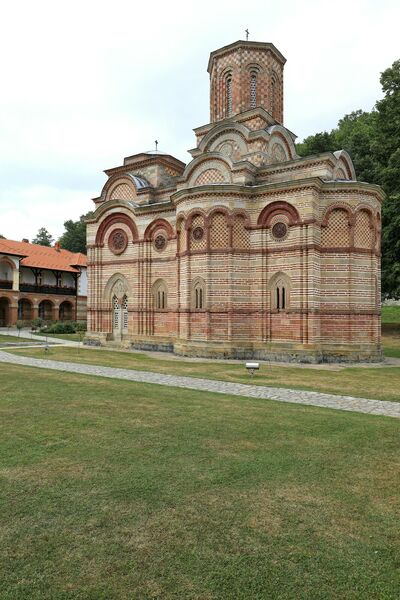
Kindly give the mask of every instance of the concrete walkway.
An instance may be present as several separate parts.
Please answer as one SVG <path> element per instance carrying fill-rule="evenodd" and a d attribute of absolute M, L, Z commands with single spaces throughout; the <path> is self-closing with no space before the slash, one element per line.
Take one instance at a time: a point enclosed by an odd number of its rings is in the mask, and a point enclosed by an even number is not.
<path fill-rule="evenodd" d="M 400 403 L 343 396 L 306 391 L 235 383 L 181 376 L 177 376 L 127 369 L 122 369 L 100 366 L 31 358 L 15 355 L 0 351 L 0 361 L 20 365 L 111 378 L 136 382 L 171 386 L 195 390 L 272 400 L 341 410 L 400 418 Z"/>

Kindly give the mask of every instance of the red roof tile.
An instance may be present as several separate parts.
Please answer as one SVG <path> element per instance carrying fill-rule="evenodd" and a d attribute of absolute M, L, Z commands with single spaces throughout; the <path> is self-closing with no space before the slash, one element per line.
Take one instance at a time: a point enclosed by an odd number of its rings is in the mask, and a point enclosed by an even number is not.
<path fill-rule="evenodd" d="M 22 266 L 47 269 L 74 272 L 79 272 L 78 266 L 87 266 L 87 259 L 85 255 L 81 253 L 73 253 L 63 249 L 58 250 L 54 247 L 48 247 L 30 243 L 4 239 L 0 239 L 0 253 L 23 257 L 20 263 Z"/>

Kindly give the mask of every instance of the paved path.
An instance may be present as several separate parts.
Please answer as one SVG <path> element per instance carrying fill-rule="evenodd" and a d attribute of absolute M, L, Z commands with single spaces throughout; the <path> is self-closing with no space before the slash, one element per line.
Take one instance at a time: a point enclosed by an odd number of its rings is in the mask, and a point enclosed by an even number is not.
<path fill-rule="evenodd" d="M 36 334 L 32 333 L 30 329 L 22 329 L 19 333 L 17 329 L 4 328 L 0 328 L 0 335 L 8 335 L 14 337 L 18 337 L 21 339 L 21 343 L 25 340 L 30 340 L 39 342 L 46 345 L 46 336 Z M 47 339 L 48 344 L 54 345 L 77 346 L 79 345 L 79 342 L 48 336 Z"/>
<path fill-rule="evenodd" d="M 96 376 L 119 379 L 137 382 L 164 385 L 223 394 L 251 397 L 321 407 L 400 418 L 400 403 L 343 396 L 307 391 L 243 384 L 180 376 L 176 376 L 151 372 L 100 366 L 31 358 L 0 351 L 0 361 L 15 364 Z"/>

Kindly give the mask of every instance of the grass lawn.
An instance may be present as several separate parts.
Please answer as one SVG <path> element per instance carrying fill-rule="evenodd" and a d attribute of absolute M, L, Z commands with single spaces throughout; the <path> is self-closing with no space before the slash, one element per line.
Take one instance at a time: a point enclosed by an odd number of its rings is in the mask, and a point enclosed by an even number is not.
<path fill-rule="evenodd" d="M 48 333 L 47 336 L 49 338 L 56 338 L 65 340 L 76 341 L 80 341 L 84 338 L 85 334 L 83 331 L 82 334 L 77 333 L 67 334 L 56 334 Z M 46 337 L 46 333 L 42 332 L 36 332 L 36 335 L 40 335 L 41 336 Z"/>
<path fill-rule="evenodd" d="M 400 582 L 396 577 L 399 552 L 399 422 L 394 419 L 162 387 L 0 364 L 0 599 L 5 600 L 177 600 L 397 600 Z"/>
<path fill-rule="evenodd" d="M 150 371 L 176 375 L 182 375 L 226 381 L 321 391 L 332 393 L 385 400 L 400 401 L 400 367 L 343 368 L 339 371 L 291 366 L 262 365 L 259 373 L 252 378 L 247 373 L 242 363 L 202 362 L 165 358 L 166 359 L 155 358 L 146 354 L 131 352 L 122 352 L 79 348 L 53 347 L 45 354 L 43 349 L 37 348 L 13 349 L 8 352 L 26 356 L 71 362 L 80 362 L 90 364 Z"/>
<path fill-rule="evenodd" d="M 389 357 L 400 358 L 400 306 L 382 306 L 382 344 L 383 342 L 385 356 Z"/>
<path fill-rule="evenodd" d="M 30 341 L 29 338 L 24 338 L 22 335 L 21 337 L 8 335 L 4 335 L 0 334 L 0 345 L 4 343 L 17 342 L 25 342 Z"/>
<path fill-rule="evenodd" d="M 383 324 L 388 323 L 396 323 L 400 324 L 400 306 L 382 306 L 382 314 L 381 319 Z"/>

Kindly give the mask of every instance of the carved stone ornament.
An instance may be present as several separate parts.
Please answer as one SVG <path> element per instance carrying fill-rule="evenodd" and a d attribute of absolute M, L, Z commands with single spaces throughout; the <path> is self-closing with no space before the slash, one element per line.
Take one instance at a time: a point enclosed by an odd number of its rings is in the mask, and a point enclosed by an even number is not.
<path fill-rule="evenodd" d="M 166 239 L 163 235 L 159 234 L 161 235 L 157 235 L 154 241 L 154 245 L 156 249 L 156 250 L 160 251 L 164 250 L 167 244 L 167 240 Z"/>
<path fill-rule="evenodd" d="M 128 237 L 125 231 L 121 229 L 116 229 L 112 231 L 109 237 L 109 241 L 108 242 L 109 248 L 113 253 L 117 255 L 122 254 L 125 250 L 128 244 Z"/>
<path fill-rule="evenodd" d="M 197 226 L 193 229 L 192 234 L 192 236 L 195 241 L 200 241 L 203 239 L 204 235 L 204 230 L 202 227 L 198 226 Z"/>
<path fill-rule="evenodd" d="M 118 301 L 122 301 L 121 300 L 126 293 L 126 289 L 122 281 L 118 280 L 115 284 L 113 288 L 113 295 L 117 296 Z"/>
<path fill-rule="evenodd" d="M 280 240 L 287 236 L 288 231 L 288 228 L 286 224 L 282 222 L 278 222 L 273 225 L 272 230 L 272 234 L 275 239 Z"/>

